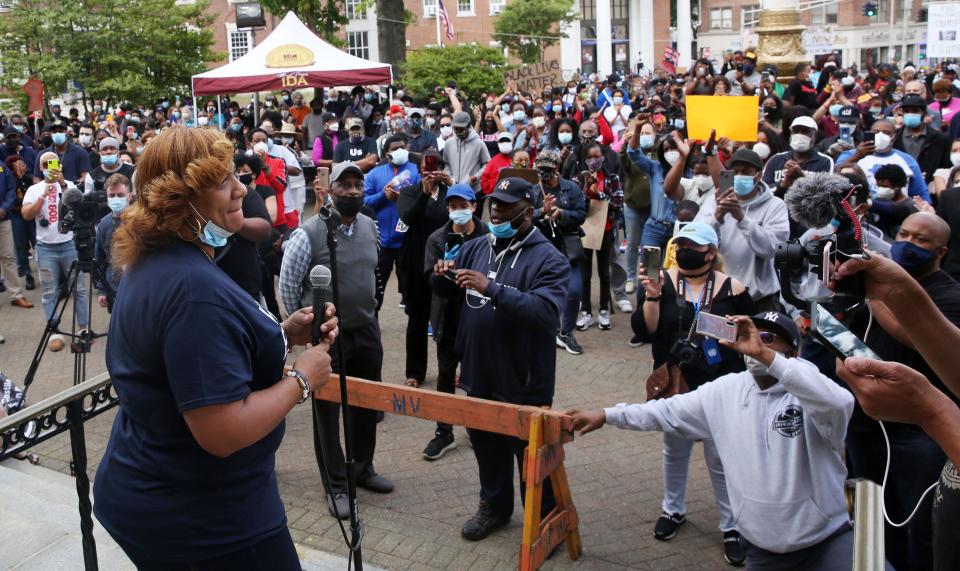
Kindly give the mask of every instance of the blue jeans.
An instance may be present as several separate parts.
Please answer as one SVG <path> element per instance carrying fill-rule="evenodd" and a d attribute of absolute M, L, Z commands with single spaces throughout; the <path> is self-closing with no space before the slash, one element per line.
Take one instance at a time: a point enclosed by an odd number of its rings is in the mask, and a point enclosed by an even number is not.
<path fill-rule="evenodd" d="M 643 234 L 644 226 L 649 216 L 650 212 L 649 207 L 643 208 L 634 208 L 624 204 L 623 215 L 624 213 L 624 227 L 627 244 L 626 260 L 627 278 L 635 281 L 638 262 L 638 248 Z M 619 243 L 615 245 L 619 248 Z"/>
<path fill-rule="evenodd" d="M 49 321 L 53 314 L 60 296 L 60 276 L 68 273 L 72 265 L 77 259 L 77 254 L 73 240 L 57 244 L 37 243 L 37 262 L 42 292 L 42 302 L 45 314 L 45 318 Z M 80 329 L 85 328 L 89 325 L 88 296 L 84 275 L 79 275 L 76 290 L 76 294 L 73 299 L 76 322 Z"/>
<path fill-rule="evenodd" d="M 659 247 L 663 251 L 673 232 L 673 222 L 665 223 L 657 221 L 651 217 L 646 220 L 641 239 L 641 246 Z"/>
<path fill-rule="evenodd" d="M 562 317 L 562 332 L 567 333 L 573 331 L 576 321 L 580 306 L 583 285 L 582 280 L 582 262 L 571 262 L 571 269 L 566 300 L 567 302 Z"/>
<path fill-rule="evenodd" d="M 25 220 L 18 214 L 11 213 L 10 216 L 12 227 L 18 272 L 20 276 L 31 275 L 31 269 L 29 265 L 29 249 L 36 244 L 35 220 Z"/>

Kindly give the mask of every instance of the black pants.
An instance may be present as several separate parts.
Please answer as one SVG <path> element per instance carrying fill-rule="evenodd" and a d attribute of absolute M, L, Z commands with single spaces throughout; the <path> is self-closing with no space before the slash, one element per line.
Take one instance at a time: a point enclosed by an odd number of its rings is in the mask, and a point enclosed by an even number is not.
<path fill-rule="evenodd" d="M 131 559 L 139 571 L 260 571 L 266 569 L 281 571 L 299 571 L 301 567 L 298 555 L 288 529 L 284 528 L 281 532 L 250 546 L 225 555 L 191 563 L 181 563 L 139 560 L 131 556 Z"/>
<path fill-rule="evenodd" d="M 514 462 L 516 462 L 522 474 L 526 442 L 514 437 L 472 429 L 467 429 L 478 464 L 481 487 L 480 498 L 486 501 L 497 515 L 502 518 L 509 518 L 514 512 L 514 490 L 513 486 L 514 472 Z M 545 515 L 556 506 L 551 483 L 547 479 L 544 483 L 541 505 L 541 515 Z M 521 479 L 521 497 L 525 497 L 525 485 Z"/>
<path fill-rule="evenodd" d="M 455 350 L 452 339 L 451 341 L 441 341 L 437 343 L 438 373 L 437 391 L 449 394 L 454 394 L 455 390 L 456 373 L 459 362 L 459 356 Z M 437 424 L 437 434 L 448 434 L 452 433 L 452 425 L 439 422 Z"/>
<path fill-rule="evenodd" d="M 399 248 L 381 248 L 379 252 L 377 270 L 382 286 L 382 290 L 378 289 L 378 308 L 382 305 L 385 289 L 395 265 L 399 271 L 398 263 L 400 250 Z M 398 280 L 398 290 L 402 295 L 403 291 L 400 285 L 400 280 Z"/>
<path fill-rule="evenodd" d="M 429 324 L 432 293 L 427 284 L 421 283 L 413 285 L 408 283 L 404 297 L 408 321 L 406 331 L 406 378 L 415 379 L 422 382 L 426 378 L 428 354 L 428 341 L 427 328 Z M 409 276 L 407 280 L 420 278 L 418 276 Z"/>
<path fill-rule="evenodd" d="M 342 330 L 330 351 L 333 372 L 338 373 L 340 369 L 337 353 L 337 344 L 342 342 L 344 353 L 344 370 L 347 375 L 380 382 L 383 353 L 378 322 L 374 322 L 358 330 Z M 330 483 L 323 482 L 326 493 L 347 493 L 346 469 L 343 449 L 340 444 L 340 404 L 324 401 L 316 401 L 321 433 L 318 435 L 316 418 L 314 422 L 314 441 L 317 457 L 321 457 L 321 440 L 322 444 L 322 457 L 329 471 Z M 377 412 L 371 410 L 350 406 L 350 425 L 357 478 L 363 480 L 375 475 L 373 460 L 376 443 Z"/>
<path fill-rule="evenodd" d="M 262 276 L 261 283 L 261 294 L 264 298 L 268 310 L 279 322 L 281 319 L 280 310 L 275 290 L 274 272 L 268 263 L 261 262 L 261 272 Z"/>
<path fill-rule="evenodd" d="M 596 250 L 597 266 L 600 285 L 600 297 L 599 310 L 611 310 L 611 282 L 610 263 L 613 245 L 613 231 L 605 231 L 602 240 L 600 250 Z M 583 285 L 581 303 L 581 310 L 592 314 L 591 289 L 593 262 L 593 250 L 586 250 L 587 256 L 582 273 Z"/>

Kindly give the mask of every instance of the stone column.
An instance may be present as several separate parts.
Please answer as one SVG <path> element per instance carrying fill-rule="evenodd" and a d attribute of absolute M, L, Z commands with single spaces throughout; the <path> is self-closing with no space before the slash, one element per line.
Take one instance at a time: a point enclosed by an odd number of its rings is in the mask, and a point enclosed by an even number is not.
<path fill-rule="evenodd" d="M 800 14 L 793 0 L 764 0 L 757 31 L 759 36 L 758 57 L 758 65 L 774 64 L 778 71 L 778 81 L 785 83 L 792 79 L 796 64 L 803 62 L 810 62 L 811 58 L 807 55 L 802 42 L 802 33 L 805 28 L 800 19 Z"/>
<path fill-rule="evenodd" d="M 691 24 L 691 4 L 690 0 L 677 0 L 676 4 L 677 48 L 679 55 L 677 63 L 678 68 L 683 67 L 689 69 L 693 55 L 692 52 L 692 46 L 693 36 Z"/>
<path fill-rule="evenodd" d="M 606 76 L 612 73 L 613 69 L 612 36 L 612 24 L 611 20 L 612 16 L 610 0 L 597 0 L 595 8 L 597 40 L 597 70 L 601 75 Z"/>

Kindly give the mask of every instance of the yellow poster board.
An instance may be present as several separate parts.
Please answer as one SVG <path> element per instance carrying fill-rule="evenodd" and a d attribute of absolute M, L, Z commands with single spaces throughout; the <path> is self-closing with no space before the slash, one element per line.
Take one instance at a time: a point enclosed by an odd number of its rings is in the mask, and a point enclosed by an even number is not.
<path fill-rule="evenodd" d="M 688 136 L 691 140 L 708 141 L 712 130 L 716 130 L 717 139 L 725 137 L 733 141 L 744 142 L 753 142 L 757 140 L 759 116 L 759 100 L 757 96 L 719 96 L 691 95 L 686 97 L 686 124 Z"/>

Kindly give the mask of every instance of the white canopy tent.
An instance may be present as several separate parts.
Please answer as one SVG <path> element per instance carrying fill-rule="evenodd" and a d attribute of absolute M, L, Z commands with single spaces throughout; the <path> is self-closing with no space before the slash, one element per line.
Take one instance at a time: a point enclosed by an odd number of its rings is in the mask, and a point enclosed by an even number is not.
<path fill-rule="evenodd" d="M 227 65 L 192 76 L 192 87 L 195 101 L 197 96 L 267 91 L 313 87 L 326 87 L 350 85 L 381 85 L 392 83 L 392 69 L 391 65 L 373 62 L 345 53 L 318 37 L 300 21 L 293 12 L 289 12 L 267 38 L 247 54 Z"/>

